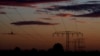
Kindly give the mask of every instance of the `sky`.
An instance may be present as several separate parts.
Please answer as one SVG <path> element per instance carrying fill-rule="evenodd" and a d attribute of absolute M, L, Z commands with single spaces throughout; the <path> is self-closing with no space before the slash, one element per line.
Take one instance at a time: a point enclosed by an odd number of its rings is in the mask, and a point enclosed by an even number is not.
<path fill-rule="evenodd" d="M 14 2 L 9 2 L 3 1 L 5 2 L 0 2 L 0 49 L 14 49 L 16 46 L 21 48 L 22 49 L 30 49 L 35 48 L 40 49 L 44 49 L 46 50 L 50 48 L 56 43 L 61 43 L 63 46 L 65 50 L 66 47 L 66 37 L 64 36 L 53 36 L 52 37 L 53 33 L 57 32 L 68 31 L 79 32 L 83 33 L 83 37 L 85 40 L 84 47 L 85 45 L 85 50 L 100 50 L 100 25 L 100 13 L 99 6 L 100 6 L 99 2 L 98 3 L 92 2 L 88 2 L 90 1 L 94 1 L 94 0 L 72 0 L 61 1 L 57 1 L 51 0 L 53 1 L 47 1 L 45 2 L 39 1 L 39 3 L 37 2 L 29 3 L 31 2 L 18 2 L 12 3 Z M 74 37 L 70 36 L 71 41 L 73 41 L 73 39 L 77 37 L 76 34 Z M 72 43 L 70 48 L 73 50 L 74 50 L 73 43 Z M 100 1 L 99 0 L 95 0 L 96 1 Z"/>

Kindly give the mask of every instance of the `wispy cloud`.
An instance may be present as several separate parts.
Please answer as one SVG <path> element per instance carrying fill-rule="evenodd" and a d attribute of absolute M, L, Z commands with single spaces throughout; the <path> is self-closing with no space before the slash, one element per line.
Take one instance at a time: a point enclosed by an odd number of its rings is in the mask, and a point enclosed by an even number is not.
<path fill-rule="evenodd" d="M 92 12 L 100 10 L 100 4 L 80 4 L 76 5 L 70 5 L 62 6 L 58 5 L 47 8 L 43 8 L 46 10 L 53 11 L 65 10 L 63 11 L 85 11 Z"/>
<path fill-rule="evenodd" d="M 6 12 L 0 12 L 0 14 L 6 14 Z"/>
<path fill-rule="evenodd" d="M 73 15 L 76 17 L 100 17 L 100 11 L 97 11 L 92 13 L 80 15 Z"/>
<path fill-rule="evenodd" d="M 91 4 L 96 3 L 100 3 L 100 1 L 89 1 L 85 3 L 93 3 Z"/>
<path fill-rule="evenodd" d="M 72 15 L 73 14 L 63 13 L 59 13 L 61 14 L 56 14 L 56 16 L 63 17 L 71 17 Z"/>
<path fill-rule="evenodd" d="M 19 26 L 24 25 L 57 25 L 59 23 L 52 23 L 39 21 L 17 21 L 19 22 L 15 22 L 11 23 L 11 24 Z"/>
<path fill-rule="evenodd" d="M 35 4 L 44 3 L 53 2 L 66 1 L 71 1 L 69 0 L 8 0 L 10 1 L 6 0 L 0 0 L 0 5 L 4 5 L 13 6 L 22 6 L 33 7 L 35 6 L 31 6 L 31 4 Z"/>
<path fill-rule="evenodd" d="M 50 18 L 41 18 L 39 19 L 48 20 L 53 20 Z"/>
<path fill-rule="evenodd" d="M 36 8 L 36 6 L 32 6 L 30 3 L 25 3 L 13 2 L 0 2 L 0 5 L 12 6 L 16 6 L 29 7 Z"/>
<path fill-rule="evenodd" d="M 71 1 L 69 0 L 0 0 L 2 2 L 48 2 L 61 1 Z"/>
<path fill-rule="evenodd" d="M 74 18 L 69 20 L 76 22 L 77 23 L 88 23 L 86 21 L 78 20 Z"/>
<path fill-rule="evenodd" d="M 81 21 L 77 20 L 74 22 L 81 23 L 88 23 L 85 21 Z"/>
<path fill-rule="evenodd" d="M 9 33 L 2 33 L 0 34 L 7 35 L 17 35 L 15 33 L 11 32 Z"/>
<path fill-rule="evenodd" d="M 77 14 L 77 11 L 81 11 L 79 12 L 83 14 L 79 14 L 77 15 L 75 14 L 70 12 L 69 16 L 68 14 L 56 14 L 56 16 L 64 17 L 68 16 L 79 17 L 100 17 L 100 4 L 79 4 L 77 5 L 72 5 L 60 6 L 56 5 L 58 6 L 51 6 L 53 7 L 46 8 L 44 9 L 51 11 L 61 11 L 59 10 L 68 11 L 75 11 Z M 86 10 L 88 12 L 85 13 Z M 83 12 L 83 11 L 84 11 L 85 12 Z M 71 14 L 72 14 L 72 15 L 71 16 Z"/>

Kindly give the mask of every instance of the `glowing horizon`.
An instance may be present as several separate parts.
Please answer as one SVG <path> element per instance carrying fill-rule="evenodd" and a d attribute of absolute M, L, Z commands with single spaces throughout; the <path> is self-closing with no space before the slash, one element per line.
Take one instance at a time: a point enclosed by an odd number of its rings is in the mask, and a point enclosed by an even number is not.
<path fill-rule="evenodd" d="M 61 6 L 60 10 L 55 10 L 56 8 L 57 3 L 62 6 L 63 6 L 67 5 L 66 2 L 54 2 L 50 3 L 46 3 L 36 4 L 31 5 L 34 7 L 15 6 L 10 6 L 4 5 L 0 5 L 0 49 L 13 49 L 17 46 L 21 48 L 22 49 L 30 49 L 34 48 L 41 49 L 46 49 L 46 50 L 50 48 L 56 43 L 58 43 L 58 42 L 62 44 L 65 50 L 66 45 L 65 41 L 66 43 L 65 37 L 52 37 L 52 33 L 56 32 L 57 31 L 78 31 L 83 33 L 84 35 L 85 40 L 86 44 L 85 46 L 86 46 L 85 50 L 100 50 L 100 44 L 99 46 L 100 36 L 100 25 L 100 16 L 98 13 L 98 17 L 76 17 L 73 15 L 81 15 L 90 13 L 91 15 L 91 12 L 83 11 L 72 11 L 62 10 L 62 8 Z M 9 34 L 12 32 L 15 34 L 13 35 Z M 52 8 L 54 9 L 51 9 L 51 6 L 56 6 Z M 57 9 L 59 7 L 58 5 Z M 89 0 L 85 0 L 87 1 Z M 51 10 L 48 10 L 49 9 Z"/>

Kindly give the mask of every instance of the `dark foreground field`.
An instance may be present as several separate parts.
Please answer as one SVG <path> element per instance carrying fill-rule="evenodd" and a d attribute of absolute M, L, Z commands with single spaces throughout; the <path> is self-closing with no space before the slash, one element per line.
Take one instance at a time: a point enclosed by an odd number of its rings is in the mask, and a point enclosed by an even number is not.
<path fill-rule="evenodd" d="M 61 44 L 57 43 L 59 44 L 56 44 L 51 48 L 45 51 L 46 50 L 38 50 L 34 48 L 31 50 L 22 50 L 18 47 L 14 48 L 16 49 L 10 50 L 0 50 L 0 56 L 100 56 L 100 52 L 98 51 L 64 51 L 64 50 Z"/>

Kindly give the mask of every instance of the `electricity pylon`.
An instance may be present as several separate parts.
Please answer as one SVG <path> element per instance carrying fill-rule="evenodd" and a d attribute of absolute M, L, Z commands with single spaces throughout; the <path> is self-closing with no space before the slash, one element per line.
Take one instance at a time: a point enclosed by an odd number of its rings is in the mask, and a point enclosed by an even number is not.
<path fill-rule="evenodd" d="M 56 36 L 62 36 L 62 38 L 65 34 L 66 38 L 66 51 L 70 51 L 70 44 L 71 40 L 70 42 L 70 36 L 74 37 L 75 34 L 78 38 L 79 37 L 82 36 L 83 38 L 83 33 L 74 31 L 58 31 L 60 32 L 55 32 L 53 33 L 53 37 Z M 76 44 L 76 43 L 75 42 L 75 44 Z M 75 47 L 76 47 L 76 46 L 75 45 Z"/>
<path fill-rule="evenodd" d="M 82 37 L 79 37 L 73 40 L 74 46 L 75 51 L 83 51 L 85 47 L 85 41 L 83 40 L 86 40 Z"/>

